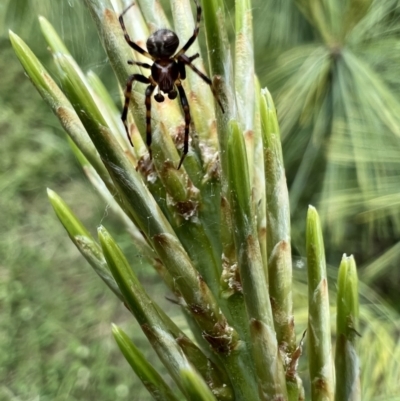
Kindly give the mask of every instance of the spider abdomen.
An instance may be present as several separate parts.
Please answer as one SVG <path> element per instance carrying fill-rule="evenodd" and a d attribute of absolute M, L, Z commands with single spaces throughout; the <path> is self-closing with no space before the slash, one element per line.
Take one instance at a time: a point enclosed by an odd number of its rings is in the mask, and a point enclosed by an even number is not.
<path fill-rule="evenodd" d="M 179 76 L 179 68 L 176 62 L 172 61 L 160 62 L 155 61 L 151 68 L 152 77 L 157 83 L 161 91 L 168 93 L 174 89 L 174 85 Z"/>
<path fill-rule="evenodd" d="M 156 58 L 168 58 L 172 56 L 176 51 L 179 45 L 179 39 L 177 35 L 173 31 L 166 29 L 161 29 L 154 32 L 147 40 L 146 44 L 149 54 Z"/>

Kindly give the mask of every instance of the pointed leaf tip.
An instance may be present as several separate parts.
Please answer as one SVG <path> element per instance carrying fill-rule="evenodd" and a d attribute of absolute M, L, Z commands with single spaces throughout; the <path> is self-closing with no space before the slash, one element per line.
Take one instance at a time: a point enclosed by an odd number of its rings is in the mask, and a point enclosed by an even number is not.
<path fill-rule="evenodd" d="M 49 200 L 58 218 L 61 222 L 64 227 L 67 231 L 73 241 L 75 242 L 77 236 L 82 236 L 87 238 L 93 241 L 91 234 L 89 232 L 79 219 L 75 216 L 73 212 L 60 196 L 55 192 L 48 188 L 47 192 Z"/>
<path fill-rule="evenodd" d="M 309 204 L 308 207 L 308 211 L 311 213 L 316 213 L 316 209 L 313 205 Z"/>
<path fill-rule="evenodd" d="M 103 225 L 99 225 L 97 229 L 97 232 L 100 243 L 104 252 L 104 246 L 106 246 L 110 239 L 112 240 L 112 237 Z M 112 241 L 113 246 L 114 244 L 114 242 Z"/>
<path fill-rule="evenodd" d="M 154 368 L 141 352 L 137 346 L 132 342 L 127 334 L 120 328 L 114 324 L 112 324 L 112 332 L 115 340 L 128 363 L 156 401 L 178 401 L 169 386 L 164 381 L 159 373 Z"/>
<path fill-rule="evenodd" d="M 69 55 L 70 54 L 68 50 L 52 25 L 45 17 L 41 16 L 38 17 L 41 30 L 48 44 L 53 52 L 58 52 Z"/>

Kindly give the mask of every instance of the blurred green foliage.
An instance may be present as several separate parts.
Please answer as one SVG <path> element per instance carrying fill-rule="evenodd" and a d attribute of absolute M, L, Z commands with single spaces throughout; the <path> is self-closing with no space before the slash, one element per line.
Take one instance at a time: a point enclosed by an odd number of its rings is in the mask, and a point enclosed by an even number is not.
<path fill-rule="evenodd" d="M 136 259 L 147 282 L 153 285 L 157 280 L 130 248 L 129 239 L 118 231 L 103 202 L 98 199 L 79 170 L 57 121 L 25 76 L 19 63 L 11 51 L 7 36 L 8 29 L 12 29 L 25 39 L 51 72 L 53 67 L 44 41 L 39 33 L 37 15 L 43 15 L 52 22 L 83 69 L 95 71 L 118 100 L 118 93 L 112 73 L 88 13 L 79 0 L 57 2 L 49 0 L 4 0 L 0 6 L 0 190 L 0 230 L 0 401 L 31 399 L 40 396 L 40 400 L 126 399 L 133 390 L 137 400 L 146 400 L 147 394 L 132 375 L 110 334 L 110 321 L 124 325 L 129 316 L 114 297 L 100 282 L 70 243 L 47 201 L 45 186 L 52 186 L 68 201 L 73 199 L 76 214 L 90 227 L 95 227 L 106 218 L 132 260 Z M 256 48 L 256 66 L 262 85 L 267 85 L 276 98 L 284 139 L 284 152 L 292 198 L 295 243 L 302 249 L 301 236 L 307 203 L 317 204 L 328 227 L 327 250 L 332 263 L 340 258 L 339 248 L 353 254 L 365 264 L 365 280 L 372 286 L 380 276 L 380 288 L 393 294 L 399 282 L 399 252 L 398 177 L 400 172 L 399 109 L 399 0 L 374 1 L 369 9 L 364 29 L 355 30 L 340 43 L 340 50 L 325 40 L 320 27 L 303 6 L 303 12 L 290 1 L 254 0 L 254 41 Z M 388 315 L 385 308 L 381 322 L 393 328 L 397 323 L 397 315 Z M 381 334 L 377 324 L 368 333 L 372 340 Z M 324 64 L 329 71 L 324 81 L 317 82 Z M 368 287 L 363 293 L 368 302 L 379 303 L 377 298 L 368 299 Z M 145 344 L 142 349 L 151 358 L 151 351 Z M 337 1 L 345 12 L 347 1 Z M 379 378 L 379 370 L 367 372 Z M 343 112 L 349 108 L 353 111 L 350 116 Z M 233 1 L 226 0 L 227 6 L 232 7 Z M 305 289 L 299 284 L 299 295 Z"/>
<path fill-rule="evenodd" d="M 261 81 L 268 86 L 275 98 L 281 123 L 285 161 L 290 191 L 294 244 L 302 248 L 302 224 L 305 206 L 310 203 L 318 207 L 326 232 L 327 256 L 331 263 L 338 263 L 340 251 L 354 252 L 361 270 L 371 273 L 370 262 L 374 263 L 374 278 L 379 280 L 376 287 L 384 294 L 397 297 L 397 287 L 400 279 L 398 265 L 400 257 L 397 244 L 400 238 L 399 189 L 398 180 L 400 168 L 400 82 L 398 72 L 400 39 L 399 0 L 378 1 L 374 0 L 342 0 L 321 2 L 317 1 L 298 0 L 295 7 L 291 1 L 266 1 L 255 16 L 255 26 L 265 28 L 254 35 L 262 42 L 263 49 L 256 64 Z M 256 22 L 259 16 L 265 19 L 263 25 Z"/>

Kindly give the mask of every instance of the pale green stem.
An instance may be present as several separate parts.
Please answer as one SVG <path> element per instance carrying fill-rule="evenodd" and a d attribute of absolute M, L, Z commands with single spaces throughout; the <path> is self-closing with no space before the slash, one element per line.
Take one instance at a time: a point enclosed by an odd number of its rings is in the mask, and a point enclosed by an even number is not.
<path fill-rule="evenodd" d="M 254 149 L 255 145 L 254 130 L 255 103 L 254 66 L 254 55 L 251 0 L 235 0 L 236 29 L 235 52 L 235 89 L 237 108 L 237 118 L 240 124 L 245 140 L 250 181 L 253 182 L 254 166 Z"/>
<path fill-rule="evenodd" d="M 132 148 L 129 143 L 121 118 L 121 111 L 116 106 L 113 99 L 111 97 L 106 88 L 99 78 L 93 71 L 89 71 L 86 75 L 90 87 L 93 91 L 93 95 L 98 106 L 107 123 L 107 124 L 114 133 L 120 144 L 126 151 L 132 154 L 133 160 L 136 164 L 139 158 L 135 148 Z M 144 146 L 143 141 L 140 147 Z"/>
<path fill-rule="evenodd" d="M 328 287 L 326 271 L 325 253 L 321 225 L 316 209 L 309 205 L 307 217 L 307 230 L 306 235 L 307 249 L 308 295 L 309 313 L 307 334 L 309 370 L 311 383 L 311 401 L 333 401 L 334 397 L 334 376 L 331 343 L 330 316 Z"/>
<path fill-rule="evenodd" d="M 211 75 L 215 76 L 213 82 L 216 91 L 225 109 L 225 114 L 217 107 L 216 110 L 219 148 L 222 173 L 221 181 L 222 185 L 222 193 L 226 198 L 227 156 L 226 158 L 227 144 L 229 134 L 227 125 L 230 119 L 235 116 L 236 110 L 234 87 L 234 81 L 232 59 L 230 51 L 230 46 L 225 25 L 226 19 L 223 2 L 222 0 L 202 0 L 205 30 L 206 32 L 207 46 L 209 50 L 209 62 Z"/>
<path fill-rule="evenodd" d="M 258 238 L 254 212 L 251 205 L 250 181 L 247 166 L 246 153 L 243 135 L 236 122 L 232 121 L 230 125 L 228 156 L 229 164 L 229 186 L 231 198 L 235 236 L 236 252 L 245 302 L 250 326 L 251 345 L 259 388 L 259 396 L 261 400 L 267 400 L 283 398 L 287 397 L 283 366 L 275 333 L 268 288 L 264 271 Z"/>
<path fill-rule="evenodd" d="M 275 107 L 270 93 L 265 88 L 261 96 L 261 117 L 264 148 L 266 191 L 267 236 L 268 240 L 267 244 L 269 287 L 275 328 L 280 349 L 284 356 L 285 364 L 287 369 L 292 363 L 293 355 L 296 350 L 296 341 L 294 327 L 292 292 L 292 262 L 290 228 L 290 214 L 288 190 L 286 180 L 279 127 Z M 287 376 L 288 388 L 295 389 L 301 382 L 297 373 L 290 368 Z M 291 390 L 290 400 L 299 398 Z M 298 387 L 298 392 L 304 391 Z"/>
<path fill-rule="evenodd" d="M 261 115 L 261 91 L 259 82 L 256 76 L 254 77 L 255 89 L 255 106 L 254 129 L 254 160 L 252 168 L 253 169 L 252 192 L 252 199 L 254 207 L 254 212 L 256 216 L 258 237 L 263 263 L 265 276 L 268 284 L 268 266 L 267 243 L 267 227 L 266 190 L 265 169 L 264 152 Z"/>
<path fill-rule="evenodd" d="M 151 33 L 158 29 L 163 28 L 171 29 L 171 27 L 169 22 L 162 7 L 160 0 L 136 0 L 140 6 L 141 11 Z M 129 1 L 127 3 L 129 6 Z"/>
<path fill-rule="evenodd" d="M 359 313 L 358 294 L 358 284 L 356 264 L 353 256 L 348 257 L 344 254 L 339 269 L 338 280 L 337 303 L 337 320 L 335 365 L 336 371 L 336 384 L 335 401 L 361 401 L 360 366 L 359 358 L 357 354 L 358 324 Z"/>

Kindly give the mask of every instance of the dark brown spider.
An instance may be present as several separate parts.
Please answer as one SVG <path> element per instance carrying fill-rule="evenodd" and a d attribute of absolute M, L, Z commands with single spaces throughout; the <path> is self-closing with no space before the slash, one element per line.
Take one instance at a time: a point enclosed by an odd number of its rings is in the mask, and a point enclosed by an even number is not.
<path fill-rule="evenodd" d="M 166 29 L 162 29 L 155 31 L 146 41 L 147 52 L 131 40 L 126 30 L 123 18 L 124 14 L 135 4 L 133 3 L 125 9 L 119 17 L 119 21 L 123 31 L 125 39 L 129 46 L 141 54 L 153 60 L 153 65 L 129 60 L 128 64 L 133 65 L 137 65 L 151 70 L 151 74 L 148 78 L 140 74 L 134 74 L 130 76 L 127 81 L 125 93 L 125 102 L 121 118 L 124 124 L 130 144 L 133 146 L 130 136 L 129 129 L 127 123 L 127 116 L 133 81 L 138 81 L 149 85 L 145 92 L 146 120 L 146 141 L 150 158 L 152 157 L 151 148 L 151 96 L 158 85 L 159 91 L 154 97 L 157 102 L 164 102 L 164 97 L 162 92 L 168 95 L 169 99 L 175 99 L 179 93 L 181 103 L 185 116 L 185 125 L 184 148 L 178 167 L 180 168 L 188 151 L 189 132 L 189 128 L 191 120 L 189 104 L 184 90 L 181 83 L 186 77 L 185 65 L 189 67 L 196 73 L 209 85 L 223 112 L 224 110 L 214 91 L 211 80 L 192 64 L 193 60 L 200 56 L 198 53 L 189 58 L 185 53 L 197 38 L 199 32 L 201 15 L 201 8 L 197 0 L 194 0 L 197 8 L 197 19 L 195 28 L 193 34 L 182 48 L 175 54 L 179 44 L 179 40 L 177 36 L 173 31 Z"/>

